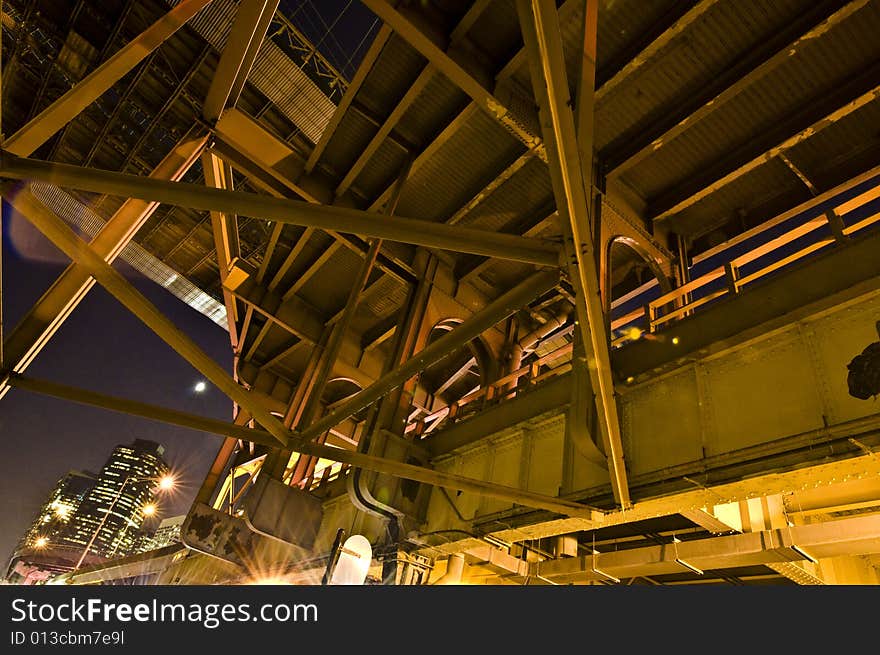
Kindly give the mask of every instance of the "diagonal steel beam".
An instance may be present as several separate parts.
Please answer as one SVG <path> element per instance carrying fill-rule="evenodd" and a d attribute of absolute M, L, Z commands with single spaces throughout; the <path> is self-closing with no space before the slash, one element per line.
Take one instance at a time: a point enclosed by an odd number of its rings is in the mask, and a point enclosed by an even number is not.
<path fill-rule="evenodd" d="M 81 267 L 75 263 L 70 265 L 45 293 L 4 341 L 5 369 L 21 373 L 26 369 L 93 286 L 96 281 Z M 158 203 L 140 200 L 128 199 L 109 220 L 91 242 L 91 248 L 108 262 L 113 262 L 158 207 Z M 198 126 L 184 136 L 150 175 L 157 179 L 180 179 L 187 172 L 206 146 L 208 134 Z M 0 399 L 8 392 L 8 387 L 0 383 Z"/>
<path fill-rule="evenodd" d="M 512 113 L 508 106 L 487 89 L 487 81 L 478 78 L 487 76 L 477 71 L 469 70 L 463 58 L 455 58 L 445 49 L 443 44 L 432 38 L 416 23 L 421 17 L 414 13 L 406 14 L 385 0 L 363 0 L 364 4 L 430 62 L 433 66 L 461 89 L 480 109 L 496 119 L 529 149 L 533 149 L 542 159 L 546 157 L 539 137 L 531 133 Z"/>
<path fill-rule="evenodd" d="M 273 290 L 279 285 L 307 244 L 311 238 L 314 232 L 313 228 L 305 228 L 301 234 L 297 237 L 296 241 L 291 247 L 289 252 L 274 274 L 267 287 L 269 290 Z M 260 272 L 257 273 L 256 281 L 261 282 L 261 271 L 265 275 L 263 264 L 268 270 L 268 262 L 262 262 Z M 278 224 L 280 227 L 284 224 Z"/>
<path fill-rule="evenodd" d="M 729 68 L 715 77 L 698 94 L 690 94 L 675 108 L 663 107 L 652 124 L 625 133 L 606 146 L 599 156 L 607 173 L 616 177 L 641 162 L 662 146 L 669 143 L 694 125 L 795 56 L 816 38 L 849 18 L 868 4 L 869 0 L 854 0 L 844 3 L 835 0 L 817 3 L 787 26 L 742 56 Z"/>
<path fill-rule="evenodd" d="M 818 96 L 811 102 L 802 103 L 792 114 L 732 149 L 721 159 L 701 168 L 698 172 L 679 184 L 667 189 L 649 201 L 647 215 L 653 220 L 660 220 L 682 211 L 723 187 L 845 118 L 868 104 L 880 99 L 880 59 L 855 77 Z"/>
<path fill-rule="evenodd" d="M 237 215 L 220 212 L 210 212 L 210 216 L 221 286 L 228 276 L 231 265 L 240 255 L 240 248 Z M 232 184 L 232 169 L 212 153 L 206 151 L 202 153 L 202 166 L 206 184 L 213 188 L 229 189 Z M 223 288 L 223 295 L 227 313 L 227 320 L 232 348 L 237 351 L 239 341 L 238 328 L 238 306 L 236 300 L 228 290 Z"/>
<path fill-rule="evenodd" d="M 5 142 L 4 149 L 21 156 L 29 156 L 54 134 L 100 96 L 170 37 L 191 18 L 209 4 L 211 0 L 184 0 L 137 37 L 128 43 L 114 55 L 18 131 Z"/>
<path fill-rule="evenodd" d="M 388 25 L 382 25 L 357 70 L 342 99 L 333 114 L 319 141 L 310 154 L 305 164 L 305 173 L 311 173 L 330 141 L 338 126 L 348 110 L 367 76 L 371 71 L 376 61 L 382 52 L 393 31 Z"/>
<path fill-rule="evenodd" d="M 0 185 L 0 193 L 9 200 L 10 204 L 67 255 L 86 270 L 101 285 L 140 320 L 218 388 L 246 411 L 282 444 L 286 445 L 289 435 L 288 430 L 253 396 L 236 382 L 229 373 L 170 321 L 129 282 L 86 243 L 79 238 L 68 225 L 36 199 L 29 187 L 6 182 Z"/>
<path fill-rule="evenodd" d="M 202 115 L 210 123 L 216 121 L 227 106 L 234 106 L 252 66 L 280 0 L 242 0 L 238 7 L 233 24 L 204 101 Z"/>
<path fill-rule="evenodd" d="M 442 472 L 393 460 L 311 442 L 286 429 L 286 443 L 291 450 L 310 456 L 336 461 L 360 468 L 432 485 L 477 494 L 585 520 L 587 524 L 601 520 L 602 512 L 585 505 L 485 481 Z M 235 439 L 266 445 L 278 445 L 273 435 L 266 431 L 213 419 L 47 381 L 12 375 L 10 381 L 13 386 L 33 392 L 122 413 L 227 437 L 224 462 L 228 459 Z"/>
<path fill-rule="evenodd" d="M 559 281 L 558 273 L 553 271 L 536 273 L 474 314 L 448 333 L 416 354 L 396 369 L 384 375 L 370 386 L 354 395 L 332 412 L 302 431 L 303 438 L 313 438 L 333 427 L 355 413 L 367 407 L 426 368 L 439 361 L 523 307 L 540 295 L 555 287 Z"/>
<path fill-rule="evenodd" d="M 517 9 L 530 64 L 531 78 L 542 116 L 542 127 L 548 151 L 548 159 L 557 207 L 561 215 L 566 215 L 574 253 L 566 253 L 573 283 L 577 291 L 575 299 L 580 337 L 583 344 L 598 415 L 598 422 L 609 462 L 612 487 L 616 502 L 625 508 L 631 506 L 611 370 L 609 349 L 599 291 L 599 284 L 588 213 L 593 204 L 586 188 L 592 188 L 591 177 L 583 177 L 593 167 L 587 152 L 582 162 L 578 149 L 579 140 L 571 107 L 557 11 L 553 0 L 517 0 Z M 591 102 L 589 90 L 583 87 L 580 102 Z M 595 35 L 596 26 L 594 22 L 590 27 Z"/>
<path fill-rule="evenodd" d="M 152 200 L 195 209 L 221 211 L 332 231 L 336 231 L 442 249 L 477 254 L 546 266 L 558 266 L 558 253 L 556 245 L 550 242 L 406 218 L 381 216 L 370 212 L 274 198 L 250 193 L 207 188 L 200 185 L 171 182 L 107 171 L 92 170 L 64 164 L 49 163 L 14 157 L 5 152 L 0 163 L 0 178 L 44 181 L 85 191 Z"/>

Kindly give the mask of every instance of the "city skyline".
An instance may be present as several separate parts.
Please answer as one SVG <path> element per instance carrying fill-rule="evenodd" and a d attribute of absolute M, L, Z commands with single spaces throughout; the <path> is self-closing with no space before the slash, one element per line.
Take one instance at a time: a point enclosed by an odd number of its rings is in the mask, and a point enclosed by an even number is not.
<path fill-rule="evenodd" d="M 12 553 L 7 558 L 6 576 L 28 575 L 27 570 L 52 571 L 77 568 L 81 565 L 125 556 L 139 551 L 147 536 L 152 536 L 164 511 L 161 495 L 173 487 L 173 474 L 162 457 L 166 447 L 153 441 L 135 438 L 132 443 L 115 445 L 98 472 L 71 470 L 58 481 Z"/>

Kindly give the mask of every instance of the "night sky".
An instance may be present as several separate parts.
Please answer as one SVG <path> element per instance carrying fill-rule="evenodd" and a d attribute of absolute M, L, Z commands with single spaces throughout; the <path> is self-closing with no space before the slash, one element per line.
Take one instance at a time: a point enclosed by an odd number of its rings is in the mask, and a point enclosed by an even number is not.
<path fill-rule="evenodd" d="M 141 437 L 166 445 L 166 459 L 182 482 L 175 494 L 159 502 L 162 518 L 186 512 L 220 445 L 219 437 L 14 389 L 0 401 L 0 435 L 3 449 L 0 461 L 0 560 L 4 567 L 14 547 L 56 481 L 70 469 L 99 470 L 114 446 Z M 225 420 L 231 420 L 232 403 L 209 383 L 205 392 L 197 395 L 192 388 L 203 377 L 97 284 L 26 371 L 28 375 Z M 4 206 L 3 245 L 3 278 L 4 332 L 8 334 L 28 309 L 63 270 L 69 260 L 27 222 Z M 227 332 L 121 261 L 115 267 L 213 358 L 231 372 L 231 349 Z"/>
<path fill-rule="evenodd" d="M 163 518 L 186 512 L 221 442 L 219 437 L 13 389 L 0 403 L 0 427 L 4 456 L 0 458 L 0 563 L 5 567 L 13 548 L 56 481 L 71 468 L 98 471 L 114 446 L 141 437 L 165 444 L 167 460 L 183 482 L 178 492 L 159 507 Z M 192 387 L 203 378 L 191 367 L 97 284 L 27 370 L 28 375 L 230 421 L 232 403 L 209 383 L 205 393 L 195 394 Z M 9 334 L 22 316 L 69 263 L 67 259 L 26 221 L 4 209 L 3 277 L 4 333 Z M 346 77 L 351 77 L 379 27 L 376 17 L 357 0 L 282 0 L 281 8 Z M 115 265 L 155 304 L 219 363 L 231 371 L 232 355 L 227 332 L 119 260 Z"/>

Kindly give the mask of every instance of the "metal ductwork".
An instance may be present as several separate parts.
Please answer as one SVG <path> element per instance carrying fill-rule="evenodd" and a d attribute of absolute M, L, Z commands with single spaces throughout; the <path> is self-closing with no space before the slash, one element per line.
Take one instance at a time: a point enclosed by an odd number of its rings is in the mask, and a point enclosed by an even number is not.
<path fill-rule="evenodd" d="M 446 573 L 433 584 L 436 585 L 451 585 L 460 584 L 462 579 L 465 563 L 465 557 L 463 553 L 455 553 L 449 556 Z"/>

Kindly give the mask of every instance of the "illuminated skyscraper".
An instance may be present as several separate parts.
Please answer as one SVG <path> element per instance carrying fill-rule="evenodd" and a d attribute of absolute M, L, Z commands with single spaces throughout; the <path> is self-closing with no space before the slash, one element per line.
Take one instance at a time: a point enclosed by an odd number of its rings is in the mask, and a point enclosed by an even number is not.
<path fill-rule="evenodd" d="M 88 554 L 105 557 L 123 556 L 130 553 L 139 536 L 139 531 L 145 520 L 143 509 L 155 499 L 157 480 L 168 473 L 168 467 L 163 459 L 164 447 L 152 441 L 136 439 L 131 445 L 117 445 L 98 475 L 94 485 L 83 499 L 69 524 L 67 541 L 85 549 L 93 538 Z"/>
<path fill-rule="evenodd" d="M 28 529 L 17 546 L 17 551 L 37 547 L 42 544 L 55 546 L 73 545 L 67 539 L 68 528 L 82 501 L 94 487 L 97 477 L 93 472 L 70 471 L 61 478 L 50 493 Z"/>

